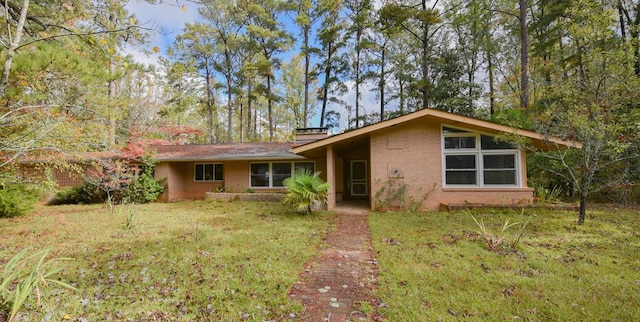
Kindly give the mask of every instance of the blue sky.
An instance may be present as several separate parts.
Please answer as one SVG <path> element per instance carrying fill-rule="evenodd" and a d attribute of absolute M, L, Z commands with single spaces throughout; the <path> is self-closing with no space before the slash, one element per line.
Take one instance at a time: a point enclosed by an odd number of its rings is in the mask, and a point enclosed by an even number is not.
<path fill-rule="evenodd" d="M 149 45 L 152 49 L 155 45 L 160 49 L 160 53 L 148 55 L 143 54 L 139 49 L 131 48 L 127 50 L 137 61 L 149 64 L 157 64 L 158 58 L 166 53 L 166 48 L 173 43 L 176 36 L 180 34 L 186 22 L 194 22 L 198 20 L 199 15 L 195 4 L 186 2 L 178 4 L 176 2 L 153 5 L 141 0 L 129 0 L 126 7 L 129 12 L 134 14 L 139 24 L 149 28 L 153 28 L 159 31 L 149 34 Z M 183 4 L 187 10 L 180 9 Z"/>
<path fill-rule="evenodd" d="M 134 14 L 139 24 L 149 27 L 155 28 L 158 32 L 150 34 L 149 45 L 151 50 L 155 45 L 160 49 L 159 53 L 147 55 L 143 53 L 138 49 L 132 48 L 127 49 L 127 52 L 133 56 L 136 61 L 143 63 L 157 65 L 158 58 L 166 53 L 167 47 L 172 44 L 176 36 L 181 33 L 185 23 L 191 23 L 201 20 L 196 5 L 189 2 L 178 0 L 165 0 L 166 3 L 153 5 L 141 0 L 130 0 L 126 7 L 130 13 Z M 368 114 L 379 110 L 379 104 L 376 99 L 374 93 L 369 91 L 369 87 L 365 88 L 361 86 L 361 104 Z M 292 20 L 286 17 L 285 25 L 289 28 L 295 39 L 300 39 L 299 34 L 299 30 L 293 26 Z M 341 98 L 351 105 L 355 105 L 355 93 L 349 84 L 351 90 Z M 341 127 L 346 126 L 347 116 L 347 111 L 335 109 L 341 114 Z M 295 44 L 292 49 L 291 53 L 283 55 L 285 60 L 299 50 L 301 44 Z M 308 126 L 318 126 L 319 120 L 315 119 Z M 183 5 L 186 10 L 182 10 Z"/>

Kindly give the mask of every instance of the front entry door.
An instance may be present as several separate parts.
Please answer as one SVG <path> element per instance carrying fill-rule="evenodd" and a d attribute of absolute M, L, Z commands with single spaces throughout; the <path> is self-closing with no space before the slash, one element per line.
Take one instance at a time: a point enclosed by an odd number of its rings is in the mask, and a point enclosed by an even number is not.
<path fill-rule="evenodd" d="M 351 196 L 368 196 L 367 168 L 367 161 L 361 160 L 352 160 L 351 163 Z"/>

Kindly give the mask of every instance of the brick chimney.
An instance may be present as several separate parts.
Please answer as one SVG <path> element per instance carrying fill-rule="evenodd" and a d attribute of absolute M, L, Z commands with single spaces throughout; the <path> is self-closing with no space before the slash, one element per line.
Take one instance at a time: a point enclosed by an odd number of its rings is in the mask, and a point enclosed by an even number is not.
<path fill-rule="evenodd" d="M 322 139 L 323 139 L 329 136 L 328 127 L 311 127 L 309 128 L 296 128 L 296 138 L 295 142 L 299 144 L 303 144 L 308 143 Z"/>

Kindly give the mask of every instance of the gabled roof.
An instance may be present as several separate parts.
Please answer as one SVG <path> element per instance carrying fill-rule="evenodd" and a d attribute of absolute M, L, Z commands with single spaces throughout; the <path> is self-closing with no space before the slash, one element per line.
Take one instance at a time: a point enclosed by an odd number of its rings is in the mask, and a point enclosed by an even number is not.
<path fill-rule="evenodd" d="M 581 148 L 582 145 L 578 142 L 569 141 L 554 137 L 544 136 L 533 131 L 506 126 L 493 122 L 433 109 L 424 109 L 415 112 L 340 134 L 328 137 L 324 139 L 298 146 L 293 149 L 293 153 L 300 154 L 333 144 L 368 136 L 369 134 L 411 121 L 418 121 L 433 122 L 466 128 L 470 130 L 495 134 L 502 133 L 507 133 L 516 134 L 531 139 L 533 144 L 537 147 L 543 149 L 550 149 L 552 144 L 567 147 Z"/>
<path fill-rule="evenodd" d="M 283 143 L 279 142 L 252 142 L 250 143 L 207 144 L 197 145 L 160 145 L 150 147 L 150 150 L 156 152 L 155 158 L 159 161 L 217 161 L 240 160 L 289 160 L 302 159 L 303 157 L 292 153 L 292 149 L 296 144 L 288 142 Z"/>

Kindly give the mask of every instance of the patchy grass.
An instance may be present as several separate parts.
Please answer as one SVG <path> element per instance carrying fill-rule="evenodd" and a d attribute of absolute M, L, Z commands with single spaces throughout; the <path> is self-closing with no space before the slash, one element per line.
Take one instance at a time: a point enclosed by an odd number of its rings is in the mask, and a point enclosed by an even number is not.
<path fill-rule="evenodd" d="M 379 264 L 378 297 L 385 303 L 377 310 L 391 321 L 431 321 L 443 319 L 464 318 L 475 320 L 501 320 L 630 321 L 640 318 L 640 216 L 639 211 L 610 209 L 592 212 L 584 225 L 578 227 L 574 212 L 501 212 L 488 214 L 484 211 L 449 213 L 374 213 L 370 218 L 375 255 Z M 499 233 L 508 218 L 512 222 L 523 222 L 530 219 L 515 250 L 507 245 L 518 229 L 506 230 L 505 246 L 496 251 L 489 250 L 472 215 L 486 224 L 487 230 Z"/>
<path fill-rule="evenodd" d="M 0 221 L 0 265 L 28 245 L 35 250 L 52 248 L 51 257 L 71 257 L 73 261 L 64 263 L 65 269 L 56 277 L 78 288 L 78 292 L 59 288 L 49 296 L 44 312 L 32 304 L 26 307 L 21 317 L 25 320 L 181 320 L 215 321 L 220 320 L 280 320 L 299 315 L 303 309 L 301 304 L 288 299 L 287 291 L 298 278 L 305 262 L 315 254 L 328 227 L 328 215 L 302 216 L 293 213 L 278 203 L 222 202 L 199 202 L 122 206 L 112 212 L 104 205 L 41 207 L 28 217 Z"/>

